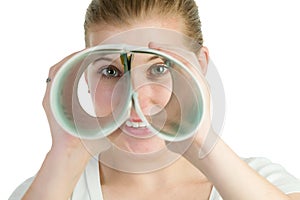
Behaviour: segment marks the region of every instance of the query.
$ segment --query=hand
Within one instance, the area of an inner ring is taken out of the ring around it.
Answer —
[[[58,151],[78,152],[86,157],[90,157],[108,149],[110,146],[106,139],[88,140],[84,140],[71,135],[62,128],[56,120],[53,115],[52,111],[50,107],[50,93],[52,85],[51,79],[53,79],[58,71],[63,65],[66,61],[76,54],[77,52],[68,56],[61,61],[50,68],[49,72],[49,76],[50,80],[47,84],[47,86],[43,101],[43,106],[47,117],[51,132],[52,140],[52,144],[51,151]],[[74,82],[69,81],[71,85]]]
[[[200,159],[205,157],[213,148],[215,144],[218,140],[217,134],[215,134],[213,129],[211,125],[210,106],[210,92],[209,87],[204,76],[201,72],[206,67],[201,66],[197,69],[191,65],[198,61],[197,66],[198,66],[204,63],[204,65],[206,61],[197,60],[199,59],[203,59],[203,57],[196,55],[196,58],[193,54],[191,57],[192,52],[187,52],[186,50],[176,49],[169,46],[162,45],[150,42],[148,47],[150,48],[161,51],[170,55],[184,64],[192,73],[194,75],[200,86],[202,91],[202,96],[204,104],[203,107],[204,112],[199,126],[197,131],[193,137],[183,141],[179,142],[173,142],[168,144],[169,149],[175,152],[184,156],[189,161],[194,164]]]

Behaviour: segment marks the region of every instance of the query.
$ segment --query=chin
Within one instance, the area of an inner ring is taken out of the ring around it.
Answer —
[[[134,136],[124,132],[120,129],[108,136],[109,140],[118,148],[124,151],[137,154],[149,154],[157,152],[167,147],[164,140],[155,135],[150,136],[152,137],[143,138]]]

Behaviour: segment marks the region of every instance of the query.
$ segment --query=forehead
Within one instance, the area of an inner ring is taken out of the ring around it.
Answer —
[[[184,35],[184,25],[182,21],[171,18],[172,19],[160,20],[152,20],[144,21],[137,23],[133,25],[121,25],[117,26],[108,24],[100,24],[92,26],[87,32],[87,42],[89,47],[103,44],[125,44],[139,46],[148,46],[148,43],[151,42],[167,45],[173,45],[178,47],[182,46],[183,47],[187,41],[191,39]]]

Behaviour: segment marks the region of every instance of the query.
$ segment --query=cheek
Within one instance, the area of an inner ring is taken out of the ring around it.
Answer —
[[[165,107],[169,101],[172,94],[171,88],[164,85],[165,86],[153,86],[152,89],[154,92],[154,94],[152,98],[153,98],[153,102],[154,102],[160,106],[163,107]]]
[[[96,114],[99,117],[103,117],[111,114],[112,112],[112,107],[111,109],[112,101],[112,88],[108,87],[97,87],[94,91],[93,93],[91,89],[91,94],[93,101]]]
[[[139,103],[142,110],[144,114],[148,115],[152,115],[157,113],[161,111],[167,105],[170,100],[172,93],[170,88],[165,86],[166,85],[152,85],[150,86],[145,86],[138,91],[139,95]]]

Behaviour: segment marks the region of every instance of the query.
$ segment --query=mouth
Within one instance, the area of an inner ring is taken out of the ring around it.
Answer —
[[[123,126],[122,130],[123,130],[124,133],[130,136],[137,138],[145,139],[146,138],[152,137],[155,134],[148,128],[149,126],[150,125],[146,122],[141,121],[143,120],[127,120]]]
[[[125,124],[126,124],[127,127],[136,128],[145,128],[149,126],[149,124],[142,121],[135,121],[127,120]]]

